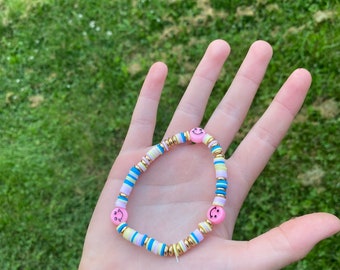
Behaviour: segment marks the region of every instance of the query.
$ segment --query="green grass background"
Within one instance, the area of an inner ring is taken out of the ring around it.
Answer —
[[[165,61],[170,69],[160,106],[156,139],[160,139],[196,65],[210,41],[219,38],[227,40],[233,49],[212,95],[208,108],[206,119],[224,94],[251,43],[260,38],[271,43],[274,49],[273,59],[246,121],[228,152],[229,155],[263,111],[287,76],[297,67],[307,67],[313,75],[313,84],[304,106],[285,139],[254,186],[241,211],[234,237],[243,240],[250,239],[294,216],[317,211],[326,211],[340,216],[339,109],[340,96],[339,87],[340,38],[339,19],[340,6],[338,1],[314,0],[278,1],[265,0],[249,1],[147,1],[5,0],[0,0],[0,259],[1,269],[77,269],[88,222],[105,179],[122,143],[138,93],[149,66],[155,61]],[[338,235],[317,245],[305,259],[285,269],[340,269],[340,239]]]

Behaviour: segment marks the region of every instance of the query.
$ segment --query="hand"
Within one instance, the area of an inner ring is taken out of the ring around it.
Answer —
[[[203,242],[180,257],[179,263],[172,257],[163,257],[155,255],[126,241],[116,231],[109,217],[124,179],[131,166],[139,162],[152,144],[156,120],[157,108],[167,72],[166,66],[162,63],[155,63],[150,69],[141,90],[124,144],[111,170],[92,217],[86,236],[80,269],[279,269],[305,256],[317,242],[340,231],[340,222],[338,218],[326,213],[315,213],[293,219],[249,241],[231,241],[235,223],[240,209],[252,185],[287,131],[292,121],[302,104],[311,82],[311,75],[304,69],[295,70],[290,76],[279,91],[269,107],[227,161],[229,180],[225,222],[215,226],[213,232],[207,234]],[[129,226],[158,240],[168,244],[175,243],[184,238],[197,227],[198,222],[204,220],[206,211],[211,204],[214,195],[214,170],[209,152],[204,146],[194,145],[180,145],[155,161],[138,181],[129,199],[128,209],[129,217]],[[258,41],[252,45],[228,91],[208,121],[204,129],[218,140],[224,150],[228,148],[245,117],[272,55],[272,49],[266,42]],[[208,99],[222,67],[230,51],[229,45],[220,39],[211,43],[197,68],[187,89],[177,108],[165,134],[165,138],[200,125]]]

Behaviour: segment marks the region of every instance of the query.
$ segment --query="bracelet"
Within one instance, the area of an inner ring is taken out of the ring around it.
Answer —
[[[217,141],[212,136],[208,134],[201,128],[197,127],[189,131],[179,133],[169,138],[154,146],[142,157],[141,161],[130,169],[120,189],[120,192],[115,203],[115,207],[111,213],[111,220],[116,226],[117,232],[123,236],[123,238],[138,246],[144,247],[149,251],[161,256],[176,256],[176,259],[190,249],[198,244],[204,239],[204,235],[212,231],[213,225],[221,223],[225,217],[224,204],[225,206],[228,185],[227,176],[227,170],[222,148]],[[168,245],[128,227],[127,221],[128,217],[128,213],[126,209],[129,197],[133,188],[141,174],[146,171],[149,166],[160,156],[167,152],[175,145],[186,143],[187,142],[206,144],[212,154],[216,175],[216,187],[215,196],[212,205],[208,210],[206,220],[198,224],[198,228],[189,234],[185,239],[181,240],[174,244]]]

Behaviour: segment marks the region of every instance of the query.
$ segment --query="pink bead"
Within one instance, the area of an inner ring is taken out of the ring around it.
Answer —
[[[111,213],[111,221],[116,225],[118,225],[123,222],[126,222],[128,218],[128,214],[125,208],[116,207]]]
[[[207,214],[208,219],[214,224],[218,224],[220,223],[224,220],[225,216],[225,212],[223,208],[224,207],[218,206],[211,206],[208,211]]]
[[[197,128],[193,128],[190,132],[190,137],[192,142],[197,143],[201,143],[206,133],[205,132],[202,128],[196,127]]]

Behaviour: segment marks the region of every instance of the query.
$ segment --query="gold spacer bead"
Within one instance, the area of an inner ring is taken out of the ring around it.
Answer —
[[[215,158],[224,158],[224,156],[222,152],[218,154],[216,152],[214,155]]]
[[[185,252],[182,250],[182,249],[181,245],[178,243],[176,245],[176,249],[179,257],[181,255]]]
[[[144,242],[144,243],[145,248],[150,240],[150,238],[148,236]]]
[[[216,180],[225,180],[226,182],[226,178],[224,177],[217,177]]]
[[[196,245],[196,243],[192,237],[191,234],[189,237],[188,235],[188,239],[187,237],[189,243],[191,246],[192,247]]]
[[[168,138],[167,140],[169,148],[170,147],[173,145],[173,142],[171,138]]]
[[[191,247],[188,240],[186,239],[188,238],[184,239],[183,243],[184,241],[184,243],[187,248],[188,249],[192,248]]]
[[[208,220],[207,218],[206,223],[208,223],[211,228],[213,228],[213,225],[209,219]]]
[[[145,155],[144,158],[149,162],[149,166],[151,164],[152,160],[149,156]]]
[[[213,154],[215,158],[218,156],[222,155],[223,151],[221,148],[220,150],[216,150]]]
[[[184,131],[184,135],[186,139],[186,141],[189,141],[190,139],[190,135],[189,131],[186,131],[185,133]]]
[[[222,194],[215,194],[215,196],[219,197],[226,198],[226,195]]]
[[[166,245],[164,251],[164,256],[169,256],[169,249],[168,245]]]
[[[140,173],[143,173],[143,171],[138,165],[138,164],[134,166],[136,169],[140,171]]]
[[[168,256],[174,256],[174,254],[173,245],[170,245],[168,249]]]
[[[149,165],[150,164],[147,164],[142,158],[141,162],[147,169]]]
[[[172,136],[172,141],[173,139],[174,144],[178,144],[179,143],[176,136],[174,136],[176,135]]]
[[[198,227],[199,231],[203,234],[206,234],[206,232],[200,225],[198,226],[199,228]]]
[[[123,234],[128,227],[129,226],[125,226],[121,231],[120,234],[122,234],[123,236]]]
[[[124,193],[120,192],[119,195],[120,196],[127,198],[129,198],[127,197],[129,196]]]

